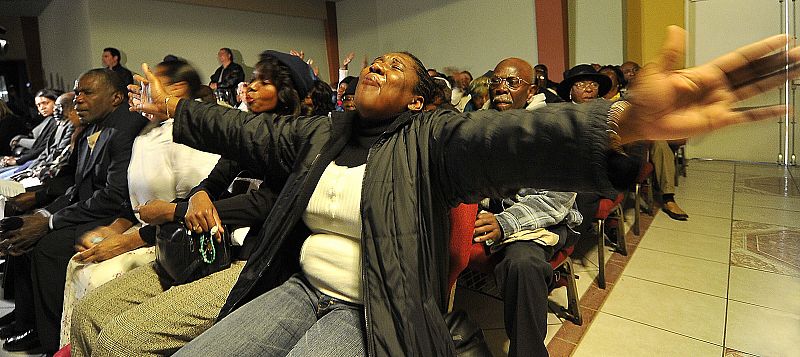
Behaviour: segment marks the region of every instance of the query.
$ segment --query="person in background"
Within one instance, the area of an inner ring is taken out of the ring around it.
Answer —
[[[489,76],[482,76],[473,80],[468,87],[468,92],[471,98],[470,100],[464,108],[464,112],[476,111],[484,108],[484,106],[489,100]]]
[[[131,71],[121,65],[121,52],[117,49],[112,47],[108,47],[103,49],[101,60],[104,67],[109,69],[117,73],[120,77],[124,85],[129,85],[133,83],[133,76]]]
[[[359,78],[353,77],[348,83],[346,88],[342,96],[342,105],[343,111],[356,111],[355,96],[356,90],[359,82]]]
[[[212,75],[210,79],[209,87],[215,92],[217,99],[225,102],[234,107],[238,106],[235,89],[237,85],[245,80],[245,74],[243,68],[239,64],[234,62],[233,51],[229,48],[221,48],[218,52],[217,57],[220,65]]]
[[[0,100],[0,157],[5,156],[12,156],[11,145],[10,145],[12,138],[16,137],[16,136],[25,134],[27,131],[24,120],[23,120],[12,111],[5,101]]]
[[[0,163],[3,167],[0,171],[0,178],[7,179],[16,172],[23,170],[29,166],[48,146],[56,131],[58,125],[53,117],[56,100],[61,95],[60,91],[48,89],[38,91],[35,97],[36,106],[39,113],[44,119],[31,131],[35,139],[25,138],[18,138],[12,139],[12,146],[18,144],[29,148],[18,156],[7,156],[0,159]]]
[[[302,112],[303,111],[304,115],[327,115],[334,110],[334,104],[331,100],[333,92],[328,84],[320,80],[315,80],[313,85],[304,99]]]
[[[556,90],[558,83],[554,82],[549,79],[549,74],[547,66],[543,64],[538,64],[534,66],[535,76],[535,80],[538,86],[538,94],[545,94],[545,103],[555,103],[564,101],[557,94]]]
[[[622,72],[618,66],[610,65],[602,66],[598,73],[608,76],[611,81],[611,86],[608,93],[607,93],[602,97],[605,99],[612,101],[612,102],[621,99],[622,92],[620,90],[625,87],[627,83]]]
[[[620,70],[622,71],[626,85],[625,89],[627,89],[627,86],[631,84],[631,82],[635,79],[637,74],[641,68],[639,64],[635,62],[631,61],[627,61],[620,65]]]
[[[503,199],[489,199],[482,201],[481,210],[475,222],[474,238],[476,242],[487,244],[498,260],[494,270],[496,281],[503,294],[505,331],[510,341],[509,356],[548,356],[544,342],[547,332],[547,298],[554,271],[548,261],[554,254],[567,244],[574,244],[576,235],[573,229],[583,221],[575,205],[576,193],[552,191],[525,188]],[[542,94],[536,94],[538,88],[534,80],[534,71],[530,64],[520,58],[506,58],[495,67],[491,83],[491,108],[500,111],[518,109],[534,110],[545,105]],[[541,97],[533,101],[535,95]]]

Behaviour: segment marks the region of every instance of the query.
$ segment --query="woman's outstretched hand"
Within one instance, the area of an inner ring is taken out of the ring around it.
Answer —
[[[134,84],[128,85],[130,107],[130,111],[143,113],[152,115],[152,120],[163,121],[167,119],[167,104],[165,100],[171,94],[167,92],[165,85],[159,81],[157,77],[153,74],[147,64],[143,62],[142,67],[144,77],[138,74],[134,75]],[[149,86],[150,100],[142,100],[140,82]],[[174,112],[174,108],[177,102],[177,98],[172,97],[170,109],[170,116]]]
[[[670,26],[662,52],[656,62],[647,64],[637,75],[626,95],[631,106],[625,110],[620,121],[619,133],[623,143],[641,140],[679,139],[709,132],[733,124],[756,121],[776,116],[785,112],[786,108],[782,105],[754,108],[736,109],[737,102],[767,91],[787,81],[787,69],[789,79],[797,77],[800,58],[800,48],[787,49],[789,42],[786,36],[778,35],[747,45],[707,63],[692,68],[676,70],[676,66],[684,56],[685,44],[685,31],[676,26]]]

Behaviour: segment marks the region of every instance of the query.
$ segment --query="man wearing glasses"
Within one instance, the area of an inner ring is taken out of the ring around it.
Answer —
[[[583,218],[574,205],[576,193],[548,191],[526,188],[518,191],[514,196],[503,199],[489,199],[482,201],[482,210],[476,220],[474,234],[475,242],[487,244],[498,258],[494,270],[496,280],[504,299],[504,317],[506,333],[510,341],[509,356],[548,356],[544,342],[547,332],[547,299],[553,278],[553,270],[548,260],[568,242],[567,238],[577,238],[572,228],[580,224]],[[525,108],[531,110],[545,105],[545,94],[537,94],[538,87],[533,78],[534,71],[530,64],[520,58],[509,58],[498,63],[489,82],[490,107],[500,111]]]

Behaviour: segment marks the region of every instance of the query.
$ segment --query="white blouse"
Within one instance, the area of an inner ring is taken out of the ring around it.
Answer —
[[[128,182],[131,205],[135,208],[153,199],[171,201],[177,198],[185,198],[189,191],[206,178],[221,156],[194,149],[184,145],[175,143],[172,136],[173,119],[158,124],[148,124],[134,141],[131,158],[128,170]]]
[[[362,184],[366,164],[351,168],[339,166],[332,162],[325,170],[312,195],[303,217],[304,222],[311,230],[313,234],[305,240],[301,251],[300,263],[303,274],[314,287],[329,296],[358,304],[362,304],[361,273],[361,214],[360,205]]]

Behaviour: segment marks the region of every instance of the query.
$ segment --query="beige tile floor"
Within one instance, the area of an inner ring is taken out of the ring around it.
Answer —
[[[800,178],[777,166],[716,162],[690,161],[687,178],[681,178],[676,199],[691,216],[688,222],[672,221],[661,212],[657,215],[613,290],[574,352],[577,356],[800,356],[800,253],[800,221]]]

